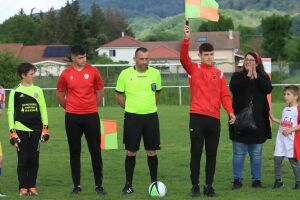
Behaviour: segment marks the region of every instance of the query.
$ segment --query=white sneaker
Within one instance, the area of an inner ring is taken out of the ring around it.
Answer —
[[[6,197],[8,196],[0,192],[0,197]]]

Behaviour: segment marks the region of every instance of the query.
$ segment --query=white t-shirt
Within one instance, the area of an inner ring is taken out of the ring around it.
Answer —
[[[294,158],[294,140],[295,132],[293,132],[287,136],[283,135],[283,131],[290,128],[298,126],[298,111],[297,106],[293,106],[295,107],[286,107],[283,109],[282,116],[277,135],[275,149],[274,156],[283,156],[289,158]]]

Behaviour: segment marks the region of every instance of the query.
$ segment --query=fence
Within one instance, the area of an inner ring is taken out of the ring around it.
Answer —
[[[159,104],[166,105],[189,105],[190,99],[190,93],[189,86],[163,86],[163,89],[161,93],[161,96]],[[105,95],[102,102],[102,106],[116,106],[118,105],[115,99],[115,87],[105,87]],[[56,98],[56,88],[43,88],[46,101],[48,107],[53,107],[58,106],[58,104]],[[282,90],[284,86],[291,85],[289,84],[273,84],[272,99],[273,102],[281,102],[282,100]],[[297,86],[300,87],[300,83],[292,84]],[[6,89],[6,93],[7,95],[10,89]],[[7,102],[7,97],[6,100]]]
[[[188,105],[190,100],[189,82],[188,81],[187,75],[184,71],[180,63],[152,63],[149,65],[156,67],[161,72],[163,89],[161,95],[160,104],[171,105]],[[293,63],[289,64],[283,63],[272,63],[272,80],[274,88],[272,92],[272,101],[277,102],[282,101],[282,87],[288,85],[292,84],[300,86],[300,63]],[[93,65],[98,68],[102,76],[105,87],[105,95],[103,101],[103,106],[114,106],[118,105],[115,99],[115,94],[114,89],[117,78],[121,71],[131,65],[127,64],[104,64],[100,65]],[[48,106],[58,106],[56,99],[56,90],[55,88],[58,76],[48,75],[50,76],[38,76],[35,83],[44,89],[45,98]],[[232,73],[225,73],[227,80],[228,84]],[[42,66],[38,66],[40,71]]]

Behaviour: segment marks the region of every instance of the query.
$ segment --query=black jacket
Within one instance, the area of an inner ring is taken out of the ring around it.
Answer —
[[[271,93],[272,89],[272,85],[270,80],[268,76],[262,75],[258,75],[257,79],[250,79],[247,75],[247,71],[235,72],[232,76],[230,83],[230,89],[232,93],[233,97],[233,105],[234,113],[237,114],[244,108],[248,106],[252,97],[254,119],[258,128],[258,130],[251,132],[244,133],[239,135],[234,132],[233,125],[229,126],[230,139],[234,141],[249,144],[259,144],[264,143],[267,139],[271,139],[271,130],[269,118],[269,105],[267,99],[267,94]]]

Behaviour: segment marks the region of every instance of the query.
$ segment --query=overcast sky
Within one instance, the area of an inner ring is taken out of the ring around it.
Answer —
[[[68,0],[0,0],[0,23],[1,23],[10,17],[13,16],[18,13],[18,12],[22,7],[26,14],[30,14],[31,8],[35,8],[34,12],[44,11],[48,11],[52,6],[56,9],[58,9],[65,5],[66,1]]]

